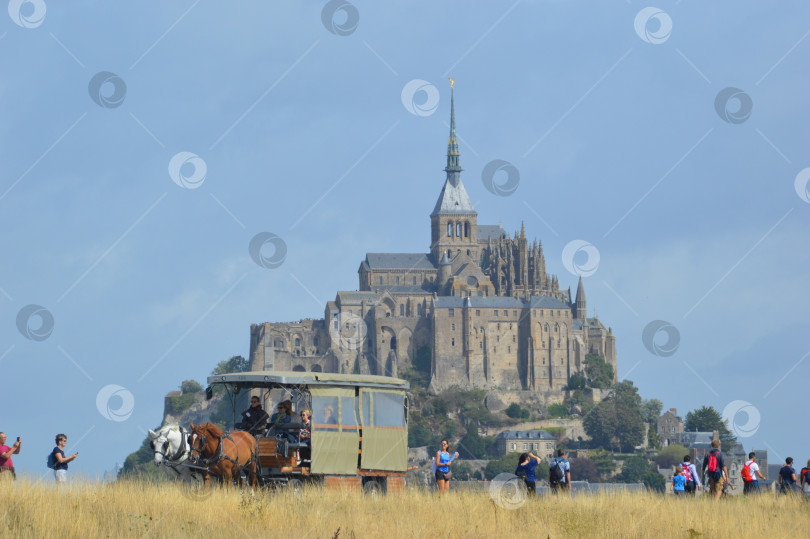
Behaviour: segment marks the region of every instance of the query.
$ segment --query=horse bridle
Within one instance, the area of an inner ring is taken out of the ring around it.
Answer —
[[[176,453],[170,457],[165,452],[169,445],[168,437],[162,445],[160,450],[154,448],[154,439],[152,442],[152,446],[155,453],[163,456],[163,464],[168,466],[170,465],[165,463],[168,461],[174,463],[180,461],[180,460],[186,452],[187,437],[184,429],[181,425],[179,429],[181,440],[180,445]]]
[[[207,459],[202,459],[202,452],[207,443],[207,438],[205,434],[200,435],[198,443],[199,449],[196,447],[191,447],[189,453],[189,460],[195,464],[202,464],[208,466],[216,466],[223,459],[230,461],[238,468],[249,465],[255,458],[253,448],[250,448],[251,458],[240,467],[238,455],[236,461],[223,452],[223,438],[230,440],[235,446],[239,444],[227,433],[222,436],[218,437],[218,441],[217,446],[211,458]],[[197,455],[196,459],[192,454],[196,451]]]

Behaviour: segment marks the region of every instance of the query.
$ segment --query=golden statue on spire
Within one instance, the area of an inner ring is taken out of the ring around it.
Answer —
[[[452,78],[447,79],[450,81],[451,85],[451,89],[455,88],[454,87],[454,79]]]

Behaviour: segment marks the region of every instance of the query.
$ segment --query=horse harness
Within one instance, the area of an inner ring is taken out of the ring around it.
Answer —
[[[216,466],[223,460],[229,460],[238,470],[252,463],[255,459],[254,447],[250,447],[250,458],[242,465],[239,464],[239,456],[237,450],[236,461],[223,452],[223,438],[230,440],[238,448],[237,442],[231,437],[229,433],[225,433],[224,435],[218,438],[218,444],[213,456],[208,459],[202,458],[202,450],[191,447],[191,452],[197,451],[198,455],[196,463],[201,464],[209,468]],[[201,435],[200,445],[203,447],[207,444],[207,436]]]

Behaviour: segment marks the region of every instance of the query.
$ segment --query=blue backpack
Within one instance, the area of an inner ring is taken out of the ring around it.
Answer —
[[[55,469],[55,467],[57,463],[57,461],[53,452],[52,452],[47,456],[46,463],[47,467],[50,469]]]

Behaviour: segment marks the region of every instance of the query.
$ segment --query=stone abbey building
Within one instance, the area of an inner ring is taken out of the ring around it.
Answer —
[[[462,182],[454,112],[454,100],[451,93],[451,116],[445,181],[430,217],[431,227],[430,251],[426,253],[367,253],[359,268],[359,291],[340,292],[325,307],[324,318],[287,323],[252,324],[250,356],[252,370],[347,372],[396,376],[417,362],[430,368],[430,390],[436,392],[452,387],[534,391],[541,395],[559,394],[572,374],[583,371],[586,353],[601,355],[616,370],[615,336],[596,317],[588,318],[585,293],[581,277],[574,297],[569,289],[562,290],[556,276],[547,275],[541,242],[528,242],[522,225],[520,233],[510,237],[500,226],[478,224],[476,212]]]

